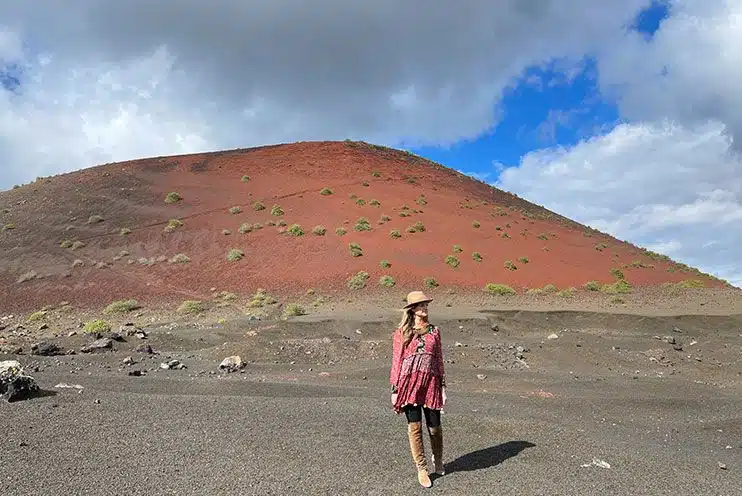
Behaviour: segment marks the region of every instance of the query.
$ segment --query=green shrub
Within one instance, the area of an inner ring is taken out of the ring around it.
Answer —
[[[283,314],[284,318],[288,318],[288,317],[305,315],[306,313],[305,309],[300,305],[296,303],[289,303],[284,309]]]
[[[439,286],[438,282],[433,278],[429,277],[424,279],[424,283],[426,287],[431,289]]]
[[[196,314],[200,313],[204,311],[203,303],[198,300],[187,300],[183,301],[176,311],[180,314]]]
[[[460,245],[456,244],[454,245],[453,246],[453,251],[456,253],[461,253],[463,250]]]
[[[387,260],[381,260],[380,263],[380,267],[384,268],[388,268],[391,267],[391,263]]]
[[[248,182],[250,179],[251,178],[247,175],[243,175],[241,179],[242,182]]]
[[[341,236],[346,234],[348,232],[342,227],[338,227],[335,231],[336,235]]]
[[[583,287],[585,290],[592,291],[598,291],[600,290],[600,286],[598,282],[593,280],[586,283]]]
[[[103,311],[104,314],[124,313],[140,308],[137,300],[131,299],[129,300],[125,300],[115,301],[109,304]]]
[[[477,262],[481,262],[483,258],[479,252],[473,252],[472,255],[472,259]]]
[[[330,188],[324,187],[320,192],[321,195],[329,195],[333,194],[333,192]]]
[[[612,284],[606,284],[601,287],[601,292],[608,294],[626,294],[632,292],[632,287],[630,283],[624,279],[620,279]]]
[[[301,236],[305,233],[299,224],[292,224],[287,230],[288,233],[294,236]]]
[[[238,214],[242,212],[242,211],[241,207],[237,206],[234,206],[230,208],[229,211],[231,214]]]
[[[35,322],[43,320],[46,318],[48,312],[46,311],[37,311],[32,313],[31,313],[27,319],[28,322]]]
[[[420,232],[424,232],[425,228],[424,224],[420,221],[419,221],[414,224],[408,227],[407,232],[411,233]]]
[[[356,274],[352,276],[347,280],[347,284],[348,288],[354,290],[358,290],[363,289],[366,285],[369,275],[366,271],[361,271]]]
[[[401,238],[401,234],[399,230],[392,230],[389,235],[391,239]]]
[[[265,209],[266,208],[264,204],[262,202],[256,201],[253,205],[253,209],[256,211],[261,211]]]
[[[280,206],[274,204],[271,210],[271,215],[276,216],[280,216],[284,215],[284,211],[283,210]]]
[[[507,269],[512,271],[517,269],[517,268],[513,263],[512,261],[508,260],[506,260],[504,264],[504,267]]]
[[[372,230],[368,220],[364,217],[360,217],[357,221],[354,227],[355,232],[356,231],[368,231]]]
[[[171,258],[169,259],[169,263],[174,264],[186,263],[190,262],[190,258],[186,255],[182,253],[178,253]]]
[[[388,275],[385,275],[380,278],[379,283],[381,286],[388,287],[390,288],[395,286],[395,281],[392,277]]]
[[[176,192],[170,192],[166,195],[165,199],[165,203],[172,204],[182,200],[182,197]]]
[[[104,320],[98,319],[94,319],[96,320],[89,321],[84,324],[83,331],[86,333],[94,333],[101,332],[99,333],[107,332],[111,330],[111,325]]]
[[[529,259],[526,257],[521,257],[518,259],[521,263],[525,264],[529,263]]]
[[[239,249],[234,248],[230,249],[227,255],[227,260],[231,262],[233,262],[241,260],[244,256],[244,252]]]
[[[165,232],[172,232],[176,230],[178,228],[183,226],[184,225],[182,221],[178,219],[170,219],[167,225],[164,229]]]
[[[379,207],[381,204],[378,200],[374,199],[371,199],[369,203],[370,205],[375,207]]]
[[[485,290],[492,295],[512,295],[517,294],[515,290],[509,286],[503,284],[493,283],[489,283],[485,286]]]
[[[252,225],[248,223],[244,223],[242,224],[241,224],[238,230],[239,233],[244,234],[248,233],[252,231]]]
[[[445,263],[454,268],[458,267],[460,263],[460,262],[457,257],[456,257],[452,255],[448,255],[445,259]]]
[[[479,228],[480,226],[480,222],[478,221],[474,221],[473,220],[472,225],[475,228]]]
[[[324,236],[326,233],[326,229],[325,227],[321,225],[317,225],[312,229],[312,233],[319,236]]]
[[[356,257],[362,256],[362,250],[361,246],[357,243],[349,243],[349,247],[351,255],[351,256]]]

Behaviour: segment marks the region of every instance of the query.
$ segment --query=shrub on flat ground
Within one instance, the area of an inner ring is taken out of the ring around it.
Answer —
[[[325,195],[324,196],[333,194],[333,192],[330,188],[324,187],[320,192],[321,195]]]
[[[86,333],[107,332],[111,330],[110,324],[104,320],[100,319],[94,319],[96,320],[89,321],[84,324],[83,331]]]
[[[458,267],[460,263],[460,262],[457,257],[456,257],[452,255],[448,255],[445,259],[445,263],[454,268]]]
[[[395,230],[390,231],[389,237],[393,239],[400,238],[401,238],[401,234],[400,231],[395,229]]]
[[[387,260],[381,260],[380,263],[380,267],[384,268],[388,268],[391,267],[391,263]]]
[[[276,216],[280,216],[284,215],[284,212],[282,208],[278,205],[273,205],[271,211],[271,215]]]
[[[203,312],[204,308],[203,303],[199,300],[187,300],[182,302],[177,309],[177,313],[184,314],[195,314]]]
[[[473,252],[472,254],[472,258],[474,261],[481,262],[483,258],[479,252]]]
[[[598,291],[600,290],[600,286],[598,282],[593,280],[586,283],[583,287],[585,290],[592,291]]]
[[[297,303],[288,303],[284,309],[283,314],[284,318],[288,318],[288,317],[305,315],[306,313],[305,309]]]
[[[258,201],[255,201],[253,205],[253,209],[256,211],[261,211],[265,209],[266,208],[264,204]]]
[[[516,270],[517,268],[513,263],[512,261],[508,260],[506,260],[504,264],[504,267],[509,270]]]
[[[380,278],[379,283],[381,286],[388,287],[390,288],[395,286],[395,281],[392,277],[388,275],[385,275]]]
[[[250,178],[248,175],[243,175],[241,179],[242,182],[249,182]]]
[[[342,227],[337,227],[335,231],[336,235],[337,235],[341,236],[346,234],[348,232]]]
[[[368,231],[372,230],[368,220],[363,217],[359,217],[354,227],[355,232],[356,231]]]

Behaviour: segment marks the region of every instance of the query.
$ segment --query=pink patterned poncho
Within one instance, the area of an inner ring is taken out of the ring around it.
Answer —
[[[392,364],[390,374],[390,382],[392,391],[398,394],[396,402],[393,406],[393,410],[397,413],[401,413],[405,405],[423,406],[430,409],[441,410],[443,406],[442,388],[445,387],[445,376],[440,331],[437,326],[429,324],[427,333],[420,335],[415,334],[407,345],[403,347],[403,337],[400,329],[395,330],[393,344]]]

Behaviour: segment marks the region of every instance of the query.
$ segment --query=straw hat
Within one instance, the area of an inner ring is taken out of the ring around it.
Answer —
[[[434,299],[428,297],[421,291],[413,291],[407,294],[407,303],[404,308],[405,310],[417,304],[421,303],[430,302]]]

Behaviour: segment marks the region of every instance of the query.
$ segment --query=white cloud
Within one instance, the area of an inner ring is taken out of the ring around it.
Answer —
[[[496,185],[576,220],[618,237],[672,256],[678,260],[723,278],[735,285],[742,285],[742,267],[739,263],[742,243],[742,159],[732,150],[732,141],[721,122],[711,122],[691,128],[662,121],[655,123],[622,124],[606,135],[583,141],[572,148],[555,148],[529,153],[523,158],[519,167],[504,169]]]
[[[599,83],[603,93],[616,97],[623,119],[631,123],[618,125],[608,133],[584,140],[572,148],[551,148],[533,152],[522,158],[520,167],[507,169],[500,178],[501,186],[568,216],[624,239],[651,248],[725,279],[737,286],[742,286],[742,175],[742,115],[738,110],[742,105],[742,94],[738,89],[738,81],[742,79],[742,52],[737,47],[742,45],[742,2],[729,0],[675,0],[671,2],[670,16],[662,22],[658,31],[649,40],[637,33],[629,33],[617,43],[605,46],[598,56]]]
[[[298,140],[359,138],[393,145],[448,144],[476,137],[496,124],[499,117],[497,105],[502,92],[526,67],[558,58],[568,61],[607,47],[622,35],[623,26],[650,0],[615,0],[592,4],[577,0],[510,0],[499,4],[495,14],[489,1],[480,0],[461,6],[442,1],[404,2],[381,0],[372,3],[319,0],[314,2],[257,0],[249,2],[223,0],[217,8],[198,0],[181,0],[175,10],[169,2],[76,0],[73,5],[30,0],[0,3],[0,67],[14,57],[25,68],[19,93],[0,92],[0,165],[0,188],[49,174],[109,161],[198,150],[239,147]]]

